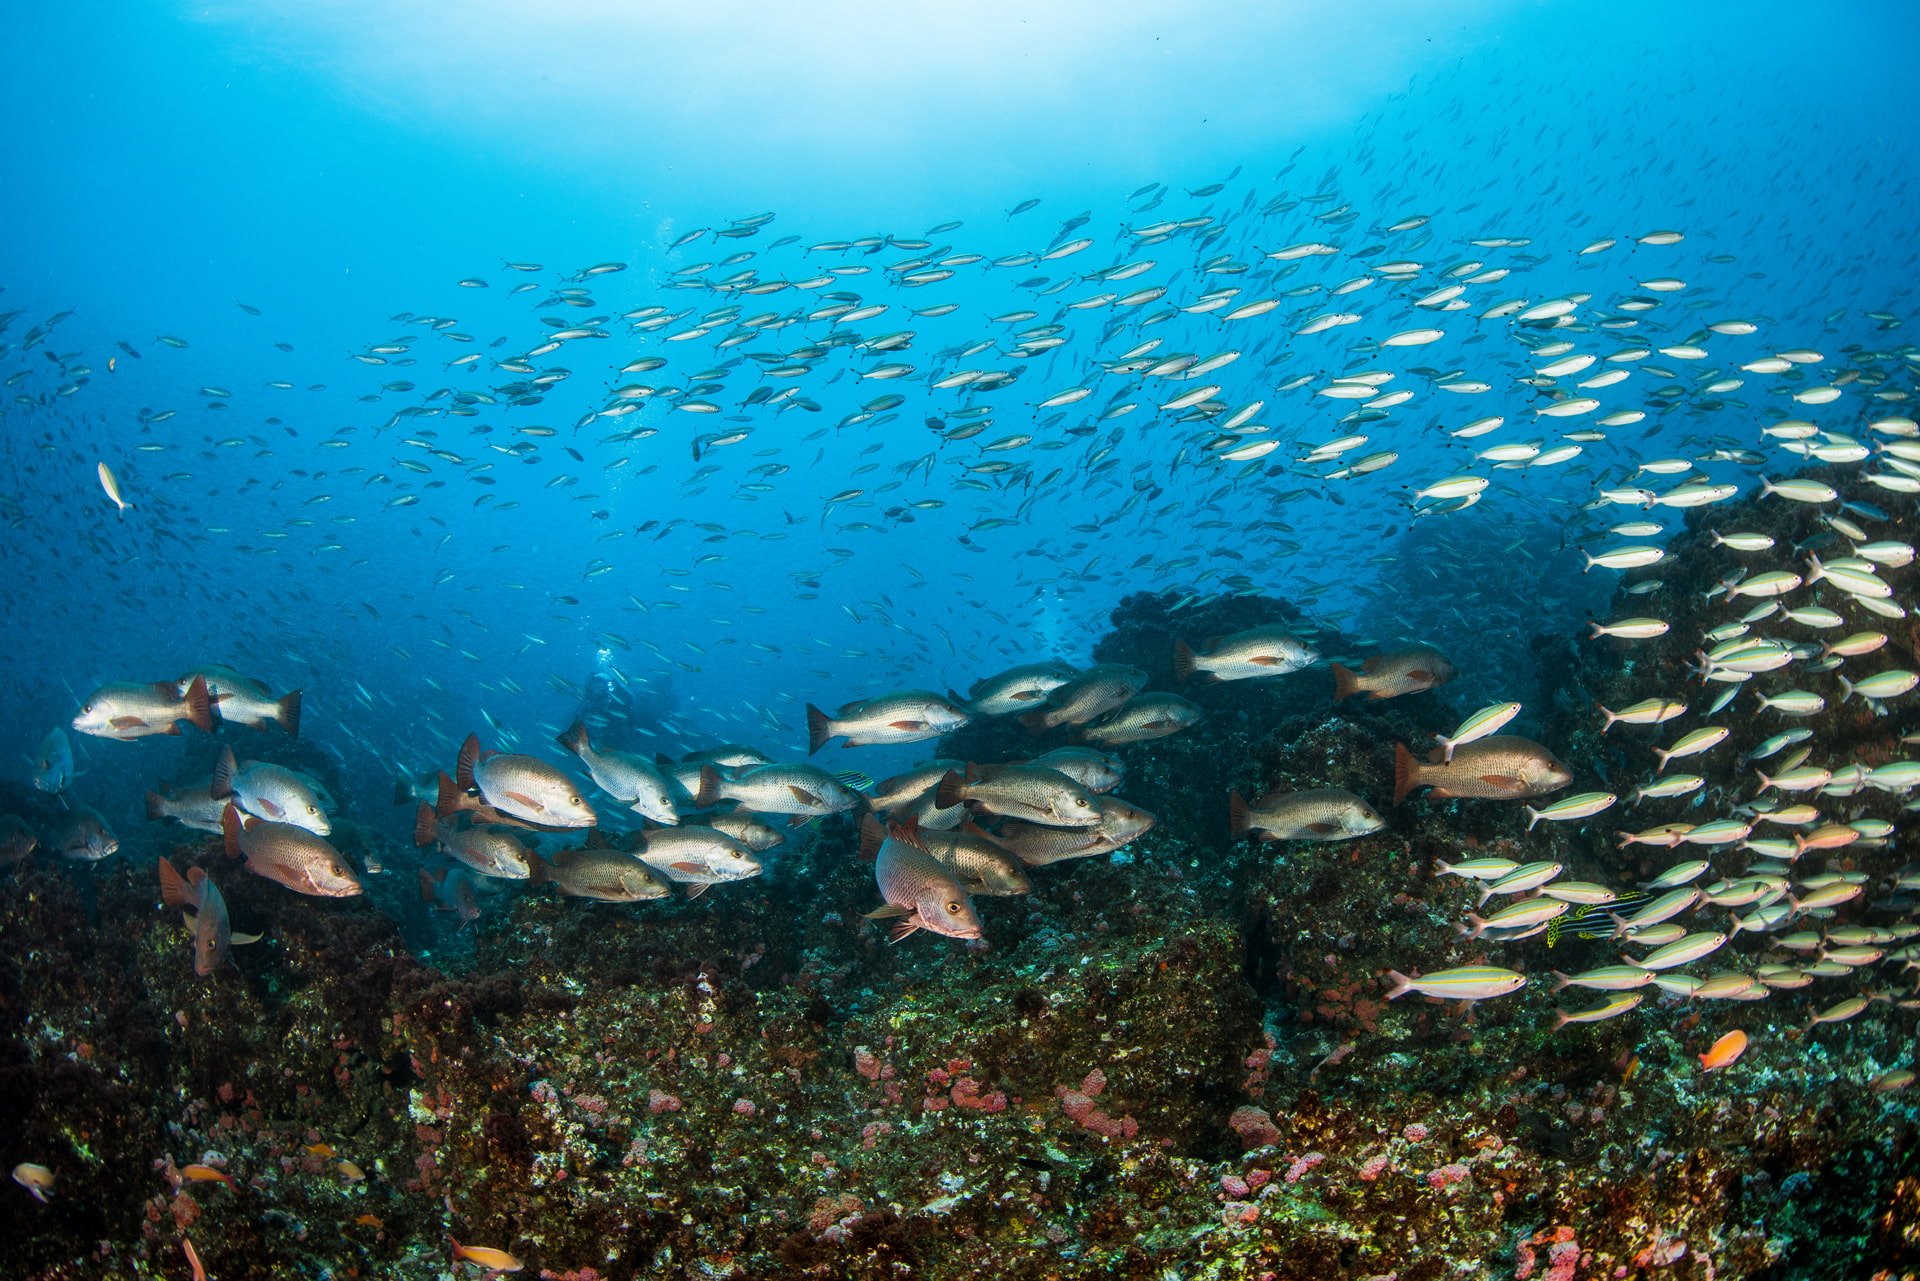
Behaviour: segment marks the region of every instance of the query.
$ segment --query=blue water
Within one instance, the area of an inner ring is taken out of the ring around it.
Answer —
[[[1909,340],[1867,313],[1903,313],[1912,275],[1916,91],[1902,69],[1920,22],[1903,4],[1850,5],[1843,19],[1784,4],[951,5],[706,6],[79,4],[14,8],[0,61],[9,144],[0,151],[0,312],[22,311],[3,335],[4,412],[6,637],[0,740],[28,751],[99,680],[160,680],[211,660],[308,695],[307,734],[339,759],[359,796],[383,797],[394,771],[446,766],[459,738],[540,745],[575,714],[596,671],[641,695],[633,746],[679,753],[727,739],[803,753],[802,710],[908,684],[941,690],[1050,653],[1081,662],[1108,609],[1130,590],[1272,590],[1359,634],[1472,646],[1488,630],[1523,641],[1543,611],[1574,620],[1612,585],[1579,577],[1572,543],[1633,512],[1580,507],[1647,458],[1696,455],[1782,402],[1654,413],[1559,469],[1501,474],[1480,505],[1421,527],[1459,548],[1422,574],[1432,543],[1405,543],[1410,489],[1470,469],[1474,447],[1578,426],[1540,418],[1506,322],[1473,320],[1485,302],[1592,290],[1596,307],[1656,273],[1688,282],[1654,317],[1668,343],[1721,316],[1765,318],[1759,336],[1714,340],[1716,366],[1788,346],[1889,348]],[[1517,274],[1471,290],[1472,310],[1430,316],[1448,335],[1431,346],[1352,350],[1427,319],[1407,287],[1289,298],[1266,316],[1152,315],[1223,286],[1247,300],[1345,279],[1397,254],[1439,269],[1472,258]],[[1100,373],[1094,365],[1158,336],[1162,352],[1245,353],[1209,377],[1229,407],[1256,400],[1280,448],[1253,467],[1199,458],[1211,429],[1154,407],[1193,384]],[[710,310],[815,311],[838,288],[890,310],[846,330],[917,333],[905,352],[829,351],[797,380],[766,379],[750,353],[788,354],[836,329],[816,320],[717,349],[736,327],[668,343]],[[1400,458],[1383,472],[1333,483],[1295,458],[1343,434],[1353,405],[1312,395],[1330,373],[1388,369],[1417,399],[1360,429]],[[904,287],[887,269],[918,252],[808,249],[871,235],[994,259],[1093,238],[1077,255]],[[127,775],[171,770],[178,747],[83,741],[80,795],[124,825],[139,822]],[[530,363],[571,372],[533,404],[437,412],[533,375],[496,369],[556,328],[599,317],[598,330]],[[710,416],[645,399],[639,412],[577,425],[627,382],[686,389],[728,364]],[[1052,322],[1065,303],[1159,284],[1163,301],[1060,312],[1068,342],[1018,361],[1008,332]],[[803,280],[839,265],[872,268],[821,287],[745,297],[676,281]],[[994,425],[969,441],[942,442],[925,420],[984,405]],[[1023,367],[1000,391],[929,388],[928,374]],[[1343,249],[1278,277],[1265,251],[1321,238]],[[910,747],[822,753],[880,776],[919,757]],[[621,314],[652,305],[692,314],[665,329],[632,333]],[[1494,383],[1477,397],[1432,391],[1416,367]],[[1470,445],[1444,435],[1474,416],[1507,413],[1507,427]],[[117,516],[94,480],[97,461],[115,468],[134,509]],[[1122,228],[1213,217],[1146,249]],[[1292,338],[1314,313],[1376,312],[1360,324]],[[755,386],[797,391],[811,406],[742,406]],[[1108,287],[1085,274],[1148,258],[1155,269]],[[741,427],[752,436],[694,454],[696,437]],[[1681,229],[1682,245],[1633,248],[1630,237]],[[915,366],[898,381],[855,377],[891,360]],[[1085,401],[1037,410],[1039,400],[1084,384]],[[1708,473],[1751,484],[1757,469],[1715,462]],[[771,212],[754,236],[710,233]],[[648,374],[617,372],[643,355],[670,361]],[[1019,433],[1034,443],[985,454],[979,446]],[[905,403],[847,424],[881,395]],[[28,350],[26,333],[68,312]]]

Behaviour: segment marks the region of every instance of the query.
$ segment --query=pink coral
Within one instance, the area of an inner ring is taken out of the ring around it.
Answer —
[[[1229,1125],[1240,1137],[1244,1146],[1249,1149],[1275,1145],[1280,1142],[1281,1136],[1267,1110],[1249,1106],[1243,1106],[1236,1109],[1229,1119]]]
[[[649,1112],[656,1113],[672,1111],[676,1112],[682,1109],[682,1101],[675,1096],[655,1088],[649,1090],[648,1101]]]
[[[958,1107],[992,1113],[1006,1111],[1008,1101],[1004,1093],[996,1091],[986,1095],[981,1094],[979,1084],[970,1077],[962,1077],[954,1082],[949,1093],[953,1103]]]
[[[1293,1161],[1284,1176],[1284,1181],[1290,1184],[1295,1183],[1309,1171],[1325,1160],[1325,1154],[1318,1152],[1310,1152]]]
[[[1114,1118],[1099,1108],[1087,1094],[1061,1086],[1055,1090],[1064,1113],[1084,1128],[1111,1138],[1121,1137],[1132,1138],[1139,1132],[1137,1122],[1129,1116]]]
[[[1377,1179],[1390,1163],[1390,1156],[1386,1153],[1382,1152],[1369,1157],[1359,1168],[1358,1177],[1364,1181],[1372,1181]]]
[[[1470,1170],[1465,1164],[1452,1163],[1432,1170],[1427,1174],[1426,1179],[1430,1186],[1436,1189],[1444,1189],[1469,1178]]]
[[[1430,1134],[1428,1127],[1419,1123],[1412,1123],[1405,1127],[1402,1133],[1405,1139],[1410,1142],[1417,1143],[1424,1141]]]
[[[733,1112],[739,1115],[750,1117],[757,1113],[757,1107],[751,1100],[744,1098],[738,1098],[732,1106]]]

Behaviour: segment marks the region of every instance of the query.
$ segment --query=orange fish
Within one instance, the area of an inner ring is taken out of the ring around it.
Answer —
[[[1717,1040],[1706,1053],[1699,1055],[1703,1070],[1709,1071],[1729,1066],[1741,1056],[1748,1044],[1747,1033],[1737,1030],[1728,1033]]]
[[[182,1245],[186,1258],[191,1267],[193,1281],[207,1281],[207,1275],[200,1259],[190,1240],[182,1237]]]
[[[356,1225],[371,1227],[377,1229],[384,1229],[384,1222],[376,1216],[369,1214],[362,1214],[354,1220]]]
[[[335,1151],[326,1143],[305,1145],[305,1150],[311,1154],[322,1157],[331,1157],[335,1155]]]
[[[524,1268],[523,1262],[502,1250],[478,1246],[466,1246],[449,1237],[452,1247],[452,1260],[456,1265],[462,1261],[467,1261],[498,1272],[518,1272]]]
[[[193,1181],[215,1181],[234,1186],[235,1182],[232,1177],[224,1172],[202,1164],[189,1164],[181,1169],[180,1173],[186,1178]]]

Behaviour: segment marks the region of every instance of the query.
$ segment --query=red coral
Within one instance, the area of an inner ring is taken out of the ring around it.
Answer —
[[[1242,1106],[1234,1111],[1229,1120],[1230,1127],[1239,1135],[1244,1146],[1249,1149],[1270,1146],[1280,1143],[1281,1136],[1270,1115],[1266,1110],[1250,1106]]]
[[[970,1077],[963,1077],[953,1083],[950,1094],[953,1103],[959,1107],[991,1113],[1003,1112],[1007,1106],[1007,1099],[1003,1092],[996,1091],[988,1095],[981,1095],[979,1084]]]

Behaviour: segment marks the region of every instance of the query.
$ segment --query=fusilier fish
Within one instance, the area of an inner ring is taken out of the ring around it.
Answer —
[[[1392,981],[1385,999],[1392,1000],[1411,992],[1447,999],[1474,1001],[1505,995],[1518,990],[1527,983],[1526,976],[1511,970],[1490,966],[1468,966],[1412,977],[1390,970],[1388,976]]]
[[[1495,733],[1517,715],[1523,705],[1516,703],[1503,703],[1485,707],[1471,716],[1450,736],[1437,737],[1436,742],[1442,751],[1443,762],[1452,760],[1455,749],[1461,745],[1479,740]]]
[[[1541,821],[1569,821],[1590,816],[1611,807],[1618,798],[1614,794],[1594,792],[1581,794],[1567,798],[1543,809],[1536,809],[1530,806],[1524,807],[1529,816],[1528,831]]]
[[[1318,661],[1319,655],[1313,648],[1282,625],[1267,625],[1213,638],[1206,643],[1206,653],[1197,653],[1182,640],[1175,640],[1174,667],[1176,679],[1183,682],[1198,676],[1207,676],[1218,682],[1283,675],[1298,671]]]

